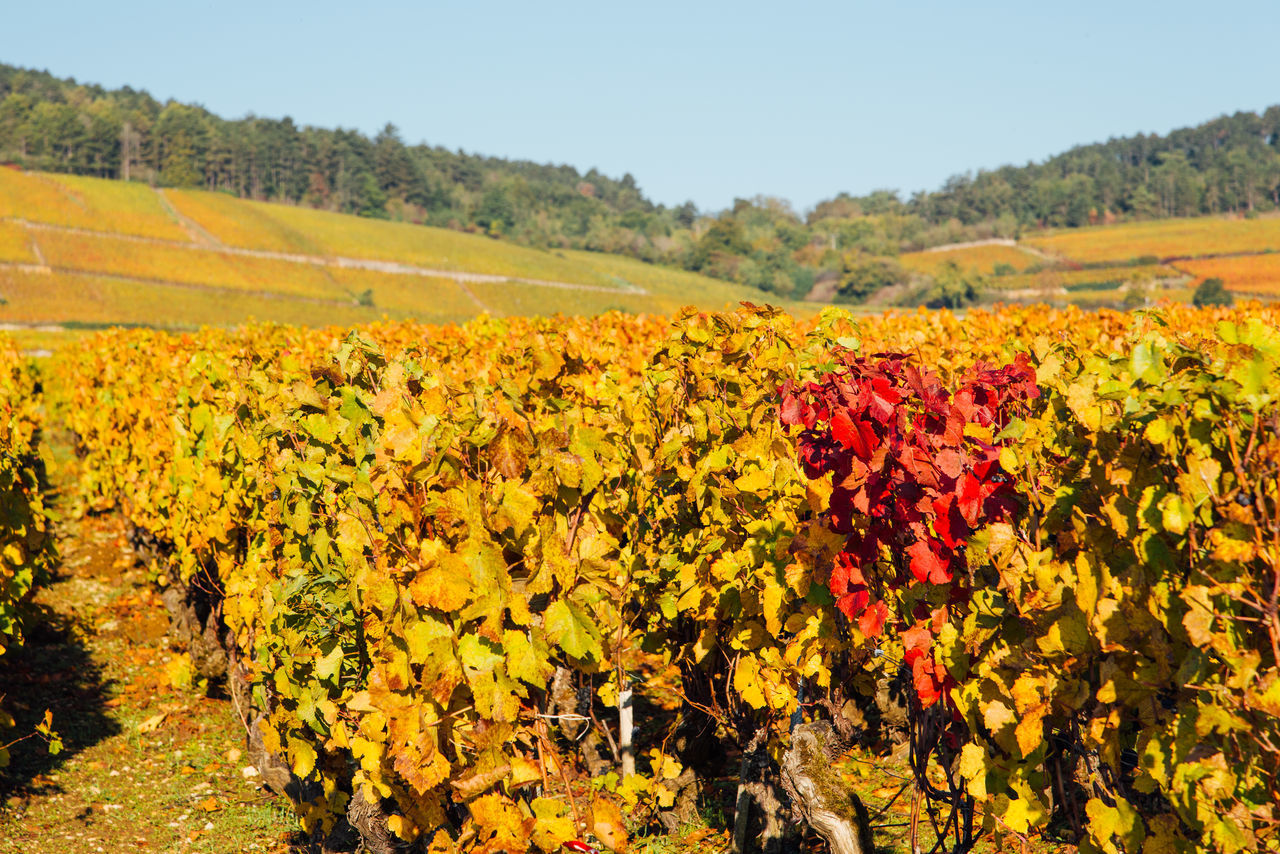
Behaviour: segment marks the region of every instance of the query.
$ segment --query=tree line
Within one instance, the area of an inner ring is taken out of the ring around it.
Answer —
[[[1016,235],[1037,227],[1073,227],[1109,221],[1232,212],[1248,214],[1280,209],[1280,105],[1259,114],[1244,112],[1164,135],[1141,135],[1078,147],[1045,161],[956,176],[939,189],[902,198],[897,191],[880,190],[861,196],[841,193],[801,215],[783,200],[767,197],[737,199],[726,211],[701,212],[691,202],[669,207],[649,200],[629,173],[619,179],[565,165],[546,165],[405,142],[391,123],[371,138],[357,130],[298,126],[289,117],[224,119],[199,106],[155,98],[131,87],[112,89],[0,64],[0,161],[37,169],[224,192],[238,196],[486,233],[532,246],[613,252],[693,270],[784,296],[803,296],[825,281],[828,294],[854,301],[866,297],[869,271],[918,293],[933,284],[884,261],[900,252],[963,240]]]

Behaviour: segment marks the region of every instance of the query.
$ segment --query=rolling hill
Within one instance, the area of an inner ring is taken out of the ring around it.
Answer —
[[[1229,290],[1242,297],[1270,300],[1280,299],[1280,216],[1268,215],[1257,217],[1215,216],[1122,223],[1081,228],[1031,231],[1020,239],[989,240],[902,254],[898,260],[909,270],[932,274],[947,262],[986,277],[990,299],[1060,301],[1090,304],[1117,302],[1124,289],[1137,289],[1150,297],[1183,300],[1206,278],[1220,278]]]
[[[211,192],[154,188],[137,183],[0,168],[0,324],[18,330],[57,328],[131,324],[181,329],[205,325],[232,325],[252,319],[312,325],[357,323],[386,317],[450,323],[481,314],[585,314],[611,310],[668,313],[687,303],[713,309],[762,295],[757,291],[684,271],[655,267],[631,258],[568,250],[545,251],[450,230],[246,200]]]

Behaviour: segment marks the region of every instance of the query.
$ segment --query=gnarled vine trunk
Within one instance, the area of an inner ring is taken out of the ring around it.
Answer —
[[[816,721],[798,726],[792,733],[792,742],[782,761],[783,784],[800,816],[826,840],[833,854],[873,854],[874,850],[868,814],[860,799],[848,789],[833,764],[847,745],[828,721]]]
[[[745,854],[748,850],[759,851],[763,854],[782,854],[790,838],[795,836],[794,829],[787,823],[788,799],[777,769],[765,749],[768,730],[762,727],[744,750],[739,777],[739,785],[736,799],[733,850],[738,854]],[[752,838],[757,844],[753,846],[747,843]]]
[[[203,678],[217,681],[227,674],[227,659],[220,616],[220,597],[213,591],[202,588],[196,579],[185,584],[174,578],[161,594],[161,598],[170,616],[171,627],[176,638],[184,644],[190,656],[194,672]]]

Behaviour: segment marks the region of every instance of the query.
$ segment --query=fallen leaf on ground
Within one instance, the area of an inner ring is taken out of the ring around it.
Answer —
[[[162,712],[148,718],[138,725],[137,729],[141,733],[147,733],[155,731],[161,725],[168,713]]]

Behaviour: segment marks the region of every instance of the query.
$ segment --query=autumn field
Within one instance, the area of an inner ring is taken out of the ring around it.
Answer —
[[[962,268],[987,275],[993,275],[998,268],[1007,267],[1019,273],[1044,259],[1016,246],[997,244],[980,244],[969,247],[941,250],[930,250],[902,254],[899,259],[905,268],[925,273],[933,273],[949,262],[956,264]]]
[[[181,328],[262,320],[313,325],[359,322],[382,317],[452,323],[475,315],[590,314],[614,310],[668,314],[686,303],[716,309],[744,301],[779,301],[775,296],[687,271],[651,265],[621,256],[570,250],[542,251],[479,235],[234,198],[223,194],[0,169],[0,299],[0,323],[24,325],[125,323]],[[1280,292],[1274,249],[1280,220],[1205,218],[1115,225],[1044,234],[1028,232],[1016,246],[997,241],[903,254],[897,259],[906,270],[933,276],[950,264],[982,278],[986,302],[1007,299],[1118,306],[1134,292],[1146,303],[1185,300],[1204,278],[1221,278],[1230,291],[1264,297]],[[818,308],[782,300],[783,305],[802,315]]]
[[[1095,289],[1119,288],[1129,285],[1145,285],[1157,282],[1184,279],[1187,275],[1171,265],[1126,265],[1110,267],[1092,267],[1081,269],[1064,269],[1051,267],[1033,272],[993,277],[990,281],[993,287],[1003,290],[1055,291],[1066,292]]]
[[[193,329],[204,324],[229,325],[256,320],[316,326],[365,322],[383,317],[441,323],[461,321],[478,314],[583,314],[615,309],[665,314],[687,303],[718,309],[757,295],[752,290],[691,273],[655,267],[631,259],[594,253],[541,251],[472,234],[235,199],[225,195],[189,190],[159,190],[142,184],[0,169],[0,320],[0,325],[140,325]],[[41,344],[63,340],[42,332]]]
[[[909,270],[934,274],[949,262],[969,273],[981,275],[996,299],[1002,291],[1021,298],[1037,294],[1046,301],[1106,302],[1106,291],[1134,288],[1157,299],[1185,300],[1192,290],[1207,278],[1220,278],[1229,291],[1267,299],[1280,293],[1280,217],[1268,216],[1255,219],[1211,217],[1134,222],[1046,232],[1027,230],[1015,245],[989,241],[938,251],[920,251],[901,254],[898,261]]]
[[[33,249],[30,236],[25,229],[18,225],[10,222],[0,221],[0,262],[14,262],[28,264],[35,264],[38,260]]]
[[[586,285],[617,287],[587,267],[553,252],[544,252],[476,235],[410,224],[367,219],[298,207],[241,200],[194,191],[165,191],[177,211],[228,247],[310,255],[337,256],[374,261],[388,261],[444,270],[570,282]]]
[[[800,321],[776,309],[473,320],[465,324],[252,325],[179,334],[138,328],[79,335],[38,366],[0,348],[8,511],[0,524],[0,616],[15,779],[0,802],[0,852],[50,838],[117,851],[129,844],[196,852],[260,851],[605,852],[839,851],[830,825],[803,818],[839,806],[843,827],[883,851],[1056,851],[1193,847],[1223,854],[1275,848],[1278,747],[1252,736],[1280,725],[1278,629],[1254,618],[1278,578],[1269,538],[1278,495],[1276,309],[1244,301],[1229,309],[1160,308],[1146,314],[1032,306],[858,316],[834,309]]]
[[[1180,270],[1200,281],[1210,278],[1220,278],[1229,290],[1271,298],[1280,297],[1280,252],[1262,255],[1251,255],[1235,257],[1185,260],[1177,262],[1175,266]]]
[[[7,302],[0,310],[3,322],[39,326],[62,325],[91,325],[101,327],[119,325],[193,329],[203,325],[234,325],[255,317],[311,326],[367,322],[378,319],[384,312],[358,306],[352,301],[341,302],[284,298],[270,295],[167,284],[98,274],[44,273],[27,270],[0,270],[0,287]]]
[[[191,239],[179,223],[167,210],[155,191],[143,184],[104,180],[77,176],[0,170],[0,218],[23,219],[59,226],[180,242]]]
[[[1077,263],[1123,262],[1146,258],[1162,260],[1224,254],[1245,253],[1255,254],[1280,251],[1280,217],[1270,216],[1253,219],[1213,217],[1186,219],[1170,219],[1063,230],[1046,235],[1025,237],[1023,243],[1047,253]]]

